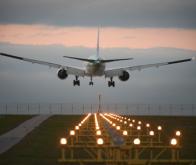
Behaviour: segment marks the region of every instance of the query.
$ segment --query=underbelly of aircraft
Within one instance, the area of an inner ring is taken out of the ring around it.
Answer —
[[[101,63],[95,64],[89,63],[88,65],[87,63],[86,70],[87,75],[92,76],[103,76],[104,74],[105,68],[105,64],[99,64]]]

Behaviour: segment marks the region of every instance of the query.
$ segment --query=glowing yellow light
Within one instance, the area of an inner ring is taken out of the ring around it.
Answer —
[[[124,136],[127,136],[128,134],[126,130],[124,130],[123,133]]]
[[[141,130],[141,126],[137,126],[137,130]]]
[[[149,122],[148,124],[147,122],[146,127],[149,128],[150,126]]]
[[[138,121],[138,124],[142,124],[142,122],[140,121]]]
[[[75,131],[74,130],[70,130],[70,135],[73,136],[75,135]]]
[[[61,138],[60,141],[61,146],[62,145],[66,145],[67,143],[67,139],[65,138]]]
[[[181,132],[180,131],[176,131],[175,135],[176,133],[176,136],[181,136]]]
[[[131,127],[133,127],[133,124],[131,123],[128,125]]]
[[[114,123],[111,125],[115,127],[117,125]]]
[[[116,126],[116,129],[119,130],[120,130],[120,126]]]
[[[96,135],[101,135],[101,131],[99,130],[97,130],[96,133]]]
[[[154,131],[150,131],[149,134],[150,136],[154,136]]]
[[[161,128],[163,127],[159,126],[156,128],[160,131],[163,129]]]
[[[81,127],[83,125],[81,123],[77,126]]]
[[[133,118],[132,122],[135,123],[135,120]]]
[[[104,142],[102,138],[98,138],[97,141],[98,146],[99,145],[103,145]]]
[[[177,143],[177,139],[173,138],[170,140],[170,144],[174,146],[177,145],[178,141]]]
[[[135,145],[140,145],[141,142],[139,138],[135,138],[133,142]]]
[[[128,121],[132,120],[130,119],[129,117]]]
[[[124,121],[124,124],[127,124],[127,121]]]
[[[75,130],[79,130],[79,126],[75,126]]]

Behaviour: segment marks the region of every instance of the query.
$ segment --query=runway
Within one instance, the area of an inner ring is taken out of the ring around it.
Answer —
[[[52,116],[50,115],[38,115],[40,116],[36,116],[24,122],[15,128],[4,134],[0,136],[0,154],[4,153],[5,152],[18,143],[29,133],[35,128],[50,117]]]

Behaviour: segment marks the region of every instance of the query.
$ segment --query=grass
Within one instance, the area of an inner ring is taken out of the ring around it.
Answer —
[[[65,116],[53,116],[43,123],[37,128],[28,135],[18,144],[10,150],[4,154],[0,155],[0,165],[36,165],[34,164],[41,165],[57,165],[57,159],[59,158],[60,154],[59,142],[59,138],[63,136],[79,121],[84,117],[82,116],[72,116],[67,115]],[[157,116],[151,117],[142,116],[138,117],[133,117],[155,125],[163,125],[164,133],[170,138],[176,129],[180,129],[183,134],[182,141],[183,149],[181,152],[181,157],[189,159],[196,159],[196,117],[155,117]]]
[[[34,116],[26,115],[1,115],[0,118],[0,135],[16,127],[23,122],[33,117]]]
[[[57,164],[57,158],[58,158],[60,154],[59,143],[59,138],[65,135],[68,130],[69,129],[73,128],[73,126],[81,120],[82,116],[72,116],[66,115],[68,116],[54,116],[50,118],[46,121],[41,124],[38,128],[34,130],[28,135],[22,141],[7,152],[1,155],[0,156],[0,164],[3,165],[35,165],[35,164],[40,165],[53,165]]]

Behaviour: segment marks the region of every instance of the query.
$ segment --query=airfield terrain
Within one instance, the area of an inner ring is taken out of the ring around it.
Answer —
[[[68,135],[70,130],[74,128],[74,126],[78,124],[85,116],[83,115],[61,115],[57,116],[53,116],[43,122],[40,126],[36,128],[30,133],[20,142],[8,151],[0,155],[0,164],[3,165],[27,165],[25,164],[32,165],[36,164],[39,165],[52,165],[59,164],[57,161],[60,156],[61,152],[60,148],[59,139]],[[196,159],[196,117],[185,117],[147,116],[132,116],[129,118],[134,118],[134,119],[143,121],[151,123],[151,125],[162,125],[164,132],[164,136],[171,138],[172,134],[175,130],[180,130],[182,133],[182,137],[181,143],[183,147],[180,154],[181,158],[190,159]],[[11,116],[7,115],[0,118],[0,123],[1,127],[8,128],[12,128],[16,125],[15,122],[11,122],[10,119],[17,120],[14,118],[19,118],[24,119],[19,122],[21,122],[33,116]],[[4,119],[9,118],[9,121]]]

